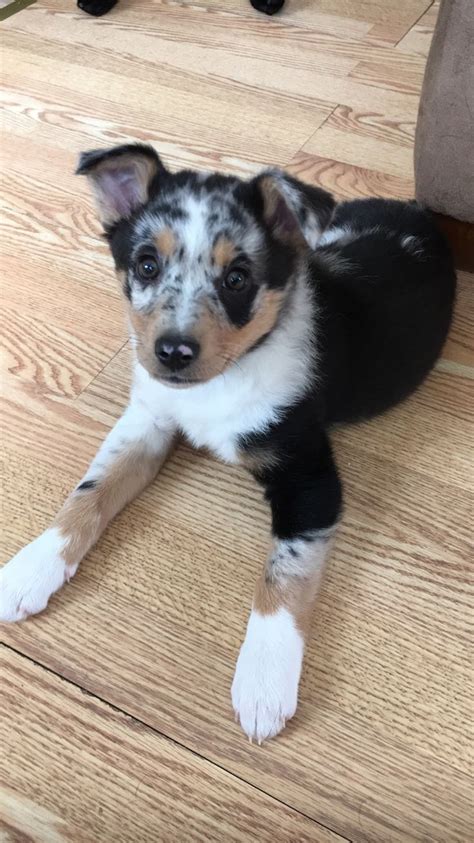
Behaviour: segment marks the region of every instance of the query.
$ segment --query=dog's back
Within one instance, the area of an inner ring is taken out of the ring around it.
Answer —
[[[319,307],[319,338],[327,422],[353,421],[383,411],[411,393],[427,375],[441,351],[450,323],[455,292],[455,275],[449,248],[428,213],[417,204],[375,199],[346,202],[337,207],[331,225],[325,233],[315,255],[313,270]]]

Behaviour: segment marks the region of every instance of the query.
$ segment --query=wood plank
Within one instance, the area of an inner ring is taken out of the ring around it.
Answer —
[[[413,150],[411,145],[406,143],[406,130],[400,131],[400,126],[404,125],[410,133],[413,129],[413,125],[410,121],[404,122],[388,119],[377,113],[356,112],[338,107],[335,119],[329,118],[302,148],[302,152],[316,155],[320,157],[331,157],[354,166],[383,171],[391,175],[405,179],[413,179]],[[393,142],[394,133],[399,135],[403,143]]]
[[[411,121],[384,120],[383,116],[371,111],[365,112],[357,112],[347,106],[338,106],[332,113],[324,125],[345,132],[350,132],[352,137],[359,135],[363,138],[369,137],[379,140],[383,143],[391,143],[398,147],[404,147],[411,150],[414,142],[415,123]]]
[[[159,14],[161,5],[165,22],[164,36],[172,39],[176,37],[175,24],[180,38],[188,42],[192,48],[196,35],[196,21],[200,26],[199,44],[203,38],[208,38],[213,47],[221,43],[221,32],[225,40],[231,32],[233,48],[241,42],[249,54],[256,51],[248,48],[263,46],[263,50],[258,49],[259,56],[275,61],[272,48],[283,45],[283,51],[278,49],[278,60],[282,75],[289,60],[292,67],[301,66],[301,60],[310,59],[310,68],[316,60],[319,70],[337,77],[346,75],[349,66],[367,58],[369,41],[371,60],[376,61],[397,62],[402,70],[424,65],[423,59],[406,51],[403,55],[384,41],[377,43],[367,18],[359,20],[321,13],[321,4],[302,4],[287,2],[284,14],[270,18],[265,18],[255,12],[250,5],[237,0],[238,5],[211,2],[201,7],[199,3],[186,4],[186,14],[183,27],[182,4],[171,4],[157,0],[135,0],[133,6],[126,10],[126,19],[135,25],[139,19],[154,20]],[[64,14],[64,9],[59,0],[42,0],[41,6],[56,14]],[[372,17],[383,22],[384,10],[382,3]],[[409,12],[412,17],[414,4],[413,0],[408,0]],[[417,8],[426,8],[426,0],[421,0]],[[203,19],[206,25],[206,32],[202,34]],[[340,61],[338,65],[333,64],[336,56]]]
[[[393,7],[393,12],[401,12],[399,19],[388,16],[377,22],[371,30],[368,36],[377,41],[384,40],[395,46],[400,40],[407,33],[420,17],[424,11],[428,10],[432,0],[427,1],[422,4],[416,4],[409,2],[405,5],[401,4]]]
[[[442,362],[448,362],[460,366],[464,375],[470,377],[474,376],[474,356],[472,339],[474,335],[474,275],[466,272],[458,272],[457,298],[455,312],[455,319],[442,355]]]
[[[299,152],[287,166],[288,172],[304,181],[318,185],[332,192],[338,200],[345,200],[375,196],[386,198],[412,199],[414,194],[414,187],[413,178],[401,177],[363,167],[358,167],[330,157],[324,157],[303,152]]]
[[[0,836],[2,841],[33,840],[37,843],[60,843],[112,839],[118,843],[141,841],[211,840],[246,841],[255,836],[262,841],[286,841],[290,838],[313,843],[337,843],[341,838],[217,767],[157,734],[143,725],[3,647],[0,658],[4,696],[0,724],[4,760],[8,758],[8,779],[2,781],[0,800]]]
[[[271,26],[276,24],[289,22],[315,29],[340,32],[343,25],[349,35],[356,38],[360,31],[375,30],[372,37],[388,43],[396,43],[409,29],[429,6],[430,0],[401,0],[395,6],[388,5],[381,0],[320,0],[316,3],[312,2],[298,2],[287,0],[284,10],[276,17],[270,20],[264,18],[241,0],[226,0],[225,9],[233,14],[246,17],[253,15],[260,26]],[[222,12],[222,0],[191,0],[187,2],[180,2],[180,6],[189,7],[198,7],[215,12]],[[160,0],[164,5],[167,0]]]
[[[63,34],[58,32],[59,44],[49,50],[42,36],[14,35],[15,49],[5,49],[6,67],[11,68],[8,91],[3,97],[6,125],[12,133],[30,137],[33,130],[43,134],[38,140],[61,145],[73,155],[81,149],[136,139],[153,142],[171,165],[238,170],[238,157],[246,159],[239,169],[251,171],[251,161],[266,164],[270,161],[285,163],[329,113],[331,105],[315,99],[291,97],[286,92],[270,91],[263,95],[250,83],[235,83],[232,109],[228,108],[227,86],[217,76],[214,84],[189,71],[160,69],[158,75],[152,62],[132,57],[123,62],[107,53],[105,47],[77,47],[74,51],[74,62],[70,60],[71,51],[60,45]],[[78,77],[76,60],[95,72],[79,76],[80,82],[73,81]],[[147,106],[137,102],[135,92],[138,84]],[[128,95],[123,94],[123,75],[129,76]],[[42,93],[46,84],[48,92],[46,101]],[[47,85],[52,77],[57,84]],[[99,91],[107,92],[106,96],[100,96]]]
[[[304,129],[299,136],[296,130],[291,137],[287,128],[283,130],[276,125],[272,145],[269,145],[270,131],[259,132],[259,121],[256,121],[256,131],[252,143],[245,131],[241,121],[236,132],[232,133],[232,127],[222,111],[220,121],[216,110],[213,119],[194,126],[186,118],[185,97],[181,97],[180,117],[164,117],[162,110],[133,105],[133,94],[128,105],[117,89],[117,97],[123,101],[110,104],[108,99],[86,93],[70,92],[66,86],[50,85],[47,105],[41,98],[41,84],[5,74],[4,78],[10,91],[3,101],[3,106],[11,120],[7,127],[11,126],[16,134],[16,126],[25,126],[24,132],[32,132],[32,123],[44,119],[43,114],[47,111],[47,119],[59,124],[75,137],[74,147],[76,154],[81,150],[93,146],[127,142],[133,139],[156,143],[157,149],[166,155],[167,148],[177,146],[186,130],[189,138],[189,147],[205,154],[209,168],[209,160],[216,161],[216,155],[224,158],[243,157],[247,154],[251,160],[265,164],[274,158],[278,164],[296,152],[308,136],[308,130]],[[311,129],[323,122],[329,111],[319,109],[317,114],[312,114]],[[54,73],[53,63],[49,63],[50,72]]]
[[[226,49],[219,45],[235,36],[227,15],[217,15],[218,34],[212,50],[207,43],[201,45],[198,39],[203,37],[202,13],[194,12],[192,28],[181,32],[182,27],[187,25],[178,14],[176,21],[176,36],[167,40],[160,30],[159,23],[166,28],[168,12],[160,12],[160,4],[156,4],[156,12],[147,18],[153,22],[153,44],[159,45],[159,60],[181,74],[193,73],[196,77],[224,80],[235,89],[258,89],[261,95],[277,93],[290,97],[296,102],[320,108],[322,103],[333,107],[336,103],[349,104],[356,108],[364,108],[377,102],[379,110],[410,116],[416,113],[417,101],[412,95],[378,89],[347,78],[347,74],[358,62],[366,57],[368,47],[356,46],[347,39],[332,49],[330,36],[319,36],[321,43],[315,46],[313,37],[308,37],[304,30],[297,28],[292,42],[293,29],[283,29],[278,36],[278,55],[283,48],[289,65],[276,74],[272,65],[273,48],[267,57],[260,57],[258,47],[260,40],[244,55],[239,55],[239,61],[229,63]],[[48,22],[48,36],[67,44],[96,46],[97,39],[89,20],[61,10],[53,13],[39,4],[22,16],[14,16],[5,25],[8,29],[33,36],[44,37],[46,14]],[[124,12],[124,18],[103,18],[100,46],[106,56],[109,52],[134,56],[145,62],[150,62],[150,34],[135,6]],[[261,27],[261,17],[257,39],[268,38],[268,28]],[[133,39],[130,38],[129,29],[133,29]],[[57,5],[61,0],[48,0]],[[287,39],[292,48],[286,47]],[[163,71],[160,62],[159,75]]]
[[[350,77],[365,83],[373,87],[418,95],[423,81],[425,65],[424,60],[415,65],[411,63],[405,66],[394,57],[384,56],[383,60],[379,60],[375,57],[358,63],[350,73]]]
[[[440,4],[440,0],[435,0],[431,6],[415,25],[410,29],[404,37],[398,44],[396,48],[399,51],[419,55],[426,58],[428,54],[439,11]]]
[[[43,392],[73,398],[80,394],[109,361],[111,349],[105,349],[105,342],[99,341],[93,331],[87,342],[79,330],[73,334],[65,330],[58,320],[56,324],[52,321],[42,320],[34,317],[33,310],[27,312],[4,308],[0,318],[0,327],[3,345],[0,367],[29,384],[34,383],[36,392]],[[120,348],[119,341],[116,351]]]

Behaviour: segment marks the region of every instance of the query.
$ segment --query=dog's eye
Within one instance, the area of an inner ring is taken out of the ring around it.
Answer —
[[[243,292],[248,286],[249,281],[247,272],[242,269],[231,269],[223,279],[223,285],[225,289],[234,292]]]
[[[141,280],[146,281],[150,281],[156,278],[159,273],[160,269],[159,263],[156,257],[152,255],[144,255],[139,258],[136,264],[136,271]]]

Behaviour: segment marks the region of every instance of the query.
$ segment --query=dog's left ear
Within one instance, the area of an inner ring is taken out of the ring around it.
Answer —
[[[263,218],[276,238],[294,244],[314,249],[331,218],[335,204],[333,196],[324,190],[301,182],[280,170],[273,169],[265,171],[253,180],[253,184],[258,190],[263,201]]]
[[[147,202],[153,182],[160,173],[164,174],[167,172],[155,150],[151,146],[144,144],[128,144],[109,149],[86,152],[81,154],[76,174],[86,175],[91,183],[98,207],[100,219],[105,229],[110,228],[120,220],[128,218],[139,207]]]

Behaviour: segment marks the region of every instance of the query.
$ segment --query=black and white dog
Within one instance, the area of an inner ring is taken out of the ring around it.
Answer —
[[[374,199],[337,204],[326,191],[301,183],[278,170],[269,170],[247,182],[235,177],[186,171],[170,174],[150,145],[130,145],[83,154],[78,171],[90,179],[126,302],[136,359],[130,403],[49,529],[18,553],[1,571],[1,619],[18,621],[44,609],[51,595],[69,579],[113,516],[155,478],[179,431],[198,447],[207,447],[224,461],[246,465],[263,487],[272,512],[272,546],[257,585],[245,640],[238,659],[232,690],[233,705],[245,733],[259,741],[277,734],[295,712],[305,639],[331,541],[341,514],[341,486],[327,433],[332,424],[368,418],[405,399],[423,380],[439,355],[449,327],[455,292],[455,275],[448,248],[427,213],[416,204]]]

